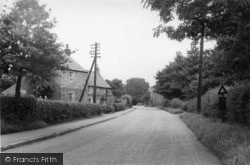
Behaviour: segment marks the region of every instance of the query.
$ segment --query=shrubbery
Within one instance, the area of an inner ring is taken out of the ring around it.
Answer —
[[[250,84],[242,83],[243,84],[238,84],[234,86],[228,87],[226,87],[228,94],[225,95],[227,99],[227,106],[226,117],[229,122],[236,122],[244,124],[250,124]],[[219,87],[215,88],[208,91],[202,97],[202,108],[201,112],[204,116],[212,118],[219,118],[219,97],[218,95]],[[187,102],[186,109],[187,111],[192,112],[196,111],[197,99],[192,99]]]
[[[42,100],[38,100],[37,103],[37,112],[39,115],[41,120],[45,121],[47,123],[57,123],[68,120],[79,118],[89,117],[102,114],[101,113],[101,106],[100,104],[80,103],[75,103],[58,101]]]
[[[38,120],[38,116],[36,110],[36,98],[29,96],[22,97],[18,99],[15,98],[10,96],[0,96],[1,115],[1,119],[5,121],[6,123],[11,124],[18,124],[24,122],[29,122]]]
[[[170,107],[175,108],[179,108],[184,109],[185,105],[185,102],[177,98],[175,98],[171,100],[169,104]]]
[[[132,106],[132,97],[130,95],[126,94],[127,95],[123,95],[121,98],[122,100],[126,100],[126,107],[131,108]]]
[[[106,106],[102,106],[102,113],[114,113],[115,111],[115,107],[112,105],[104,105]]]
[[[1,116],[1,129],[2,133],[8,133],[15,132],[43,127],[49,124],[62,123],[60,122],[69,121],[75,119],[89,117],[99,115],[103,112],[104,113],[111,113],[127,109],[124,103],[116,103],[112,105],[101,106],[100,104],[80,103],[74,102],[68,102],[49,100],[38,100],[34,97],[28,96],[24,96],[17,100],[15,97],[9,96],[0,96]]]
[[[115,110],[115,112],[121,111],[126,109],[126,107],[124,103],[116,103],[114,104]]]

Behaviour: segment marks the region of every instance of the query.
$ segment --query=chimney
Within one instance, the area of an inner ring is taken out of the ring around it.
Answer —
[[[65,52],[69,57],[71,53],[71,51],[69,48],[69,45],[67,43],[66,46]]]

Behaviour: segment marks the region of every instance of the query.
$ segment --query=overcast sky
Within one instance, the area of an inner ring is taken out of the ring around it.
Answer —
[[[65,44],[69,44],[71,49],[80,49],[77,53],[73,54],[72,58],[78,62],[83,68],[89,70],[93,59],[89,56],[90,45],[98,41],[101,45],[101,58],[97,60],[100,68],[101,75],[106,79],[111,80],[115,78],[122,79],[124,84],[127,79],[134,77],[144,78],[152,87],[155,83],[155,79],[154,77],[157,71],[163,69],[171,60],[172,62],[178,50],[184,53],[190,48],[190,41],[186,40],[179,42],[168,39],[166,35],[163,35],[158,38],[153,38],[153,28],[160,24],[160,19],[157,13],[144,8],[140,0],[39,0],[43,3],[47,4],[47,7],[52,9],[51,16],[56,18],[58,21],[54,30],[53,31],[59,36],[59,41]],[[205,44],[205,48],[209,47],[213,44]]]

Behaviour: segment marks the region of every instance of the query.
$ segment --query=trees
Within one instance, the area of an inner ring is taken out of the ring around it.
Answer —
[[[142,96],[148,92],[149,88],[149,83],[144,80],[146,79],[140,78],[131,78],[127,80],[127,83],[124,88],[127,94],[131,95],[133,100],[133,104],[135,105],[136,104],[141,100]]]
[[[123,85],[122,80],[118,79],[113,79],[112,81],[108,80],[106,80],[109,85],[111,86],[113,95],[117,98],[119,98],[125,93],[123,92],[124,84]]]
[[[18,0],[14,5],[10,12],[2,14],[0,19],[0,36],[1,44],[0,48],[1,60],[1,65],[5,67],[1,68],[1,72],[3,72],[3,68],[7,68],[10,74],[17,76],[16,91],[15,96],[20,98],[20,93],[21,81],[23,76],[30,75],[34,75],[38,76],[42,79],[44,79],[49,75],[55,75],[55,70],[61,68],[65,62],[65,59],[62,54],[61,44],[57,43],[57,36],[49,31],[55,26],[55,20],[49,20],[49,12],[46,11],[46,5],[40,5],[37,0]]]
[[[177,98],[184,99],[189,99],[194,98],[197,94],[197,80],[199,60],[198,61],[199,53],[199,49],[193,45],[189,51],[188,50],[185,57],[181,53],[177,53],[176,57],[173,62],[172,62],[163,69],[157,72],[156,77],[157,83],[156,81],[155,90],[156,92],[162,95],[167,99]],[[221,75],[219,73],[220,68],[221,70],[222,61],[218,59],[218,56],[215,51],[211,50],[204,51],[203,74],[203,86],[202,95],[210,88],[212,88],[220,84],[221,79]]]
[[[227,54],[224,60],[227,61],[227,65],[231,74],[234,74],[235,79],[241,79],[244,77],[250,77],[250,58],[249,54],[250,40],[249,36],[250,32],[250,1],[240,0],[231,1],[229,0],[221,0],[217,1],[213,0],[181,0],[177,1],[171,0],[143,0],[145,6],[159,12],[163,25],[159,25],[155,30],[155,36],[157,36],[161,33],[166,33],[169,38],[181,41],[185,38],[192,39],[196,44],[199,39],[201,39],[200,49],[199,68],[198,95],[197,110],[200,111],[201,102],[202,82],[203,53],[203,40],[204,38],[217,40],[219,45],[216,49],[220,51],[216,54]],[[173,20],[176,16],[181,22],[177,28],[170,26],[166,26],[166,24]]]

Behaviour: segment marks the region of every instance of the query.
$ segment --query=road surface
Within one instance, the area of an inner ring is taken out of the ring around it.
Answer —
[[[215,165],[219,164],[218,159],[214,156],[202,145],[197,141],[194,135],[185,125],[178,116],[153,108],[149,108],[139,107],[138,109],[130,113],[109,121],[82,129],[78,131],[38,143],[33,144],[14,149],[8,150],[5,152],[42,152],[49,153],[53,152],[58,153],[63,153],[64,159],[64,164],[71,165],[101,165],[105,164],[110,165],[115,164],[138,165],[136,164],[149,165]]]

